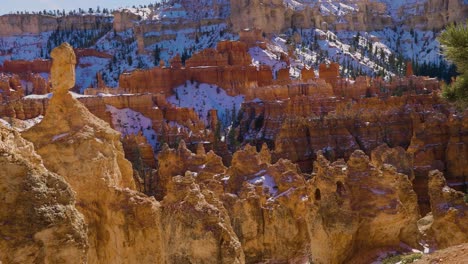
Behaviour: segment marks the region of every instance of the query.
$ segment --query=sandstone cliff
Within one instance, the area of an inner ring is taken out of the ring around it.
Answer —
[[[105,16],[93,15],[69,15],[61,17],[57,17],[48,15],[30,14],[23,15],[15,14],[6,15],[0,16],[0,36],[12,36],[24,34],[38,34],[59,29],[60,30],[84,30],[99,29],[111,26],[112,20]]]
[[[468,6],[463,0],[453,0],[439,1],[435,0],[419,1],[370,1],[366,0],[354,1],[349,0],[320,2],[314,1],[296,1],[292,2],[279,0],[270,0],[266,1],[256,0],[245,0],[239,1],[231,0],[231,11],[230,20],[234,30],[238,32],[245,28],[259,28],[268,33],[279,33],[291,28],[308,28],[313,27],[325,30],[332,29],[338,31],[348,30],[355,31],[365,31],[380,30],[400,23],[407,28],[417,28],[425,30],[441,29],[450,23],[465,19]]]
[[[122,146],[119,140],[120,134],[110,128],[108,124],[93,115],[66,91],[74,85],[74,66],[75,60],[73,51],[68,45],[62,45],[51,54],[54,59],[52,70],[52,82],[54,93],[42,122],[28,131],[24,132],[24,136],[33,142],[38,152],[42,157],[47,168],[63,176],[77,194],[77,207],[84,216],[88,229],[89,250],[87,258],[89,263],[141,263],[153,261],[160,262],[162,258],[160,232],[158,223],[159,217],[159,205],[156,201],[134,191],[135,185],[132,176],[133,172],[130,164],[124,157]],[[155,239],[144,239],[151,235]]]
[[[21,137],[18,132],[7,129],[0,124],[0,192],[0,238],[0,262],[7,263],[86,263],[88,247],[87,227],[82,214],[75,208],[75,195],[69,184],[60,176],[47,170],[42,163],[42,159],[36,153],[32,144]]]
[[[413,162],[405,164],[403,172],[413,178],[423,214],[429,212],[429,200],[427,192],[427,176],[429,171],[433,169],[445,170],[449,184],[461,190],[466,180],[466,172],[462,160],[466,160],[466,146],[468,142],[465,135],[466,113],[458,112],[446,105],[435,95],[413,95],[383,99],[376,98],[362,99],[355,102],[333,98],[316,99],[311,96],[296,97],[279,101],[267,101],[259,103],[245,103],[241,112],[239,129],[241,141],[250,142],[259,146],[265,142],[274,150],[272,159],[286,158],[300,165],[302,170],[308,172],[312,170],[312,161],[316,159],[315,152],[321,149],[325,156],[333,161],[339,158],[349,158],[354,150],[360,149],[370,155],[372,150],[384,143],[393,146],[400,146],[413,156]],[[397,166],[395,158],[387,157],[387,162]],[[409,171],[410,163],[415,173]]]
[[[282,159],[275,163],[271,164],[271,154],[265,144],[259,153],[254,147],[248,146],[234,153],[231,166],[227,168],[222,165],[219,158],[212,153],[207,154],[201,146],[193,153],[182,143],[177,150],[165,148],[159,156],[160,168],[158,179],[167,194],[162,203],[165,209],[176,197],[184,196],[188,207],[184,210],[198,215],[201,210],[218,213],[212,219],[219,222],[231,244],[239,240],[247,263],[255,263],[265,261],[281,262],[313,260],[318,263],[344,263],[363,252],[375,249],[398,246],[402,242],[417,247],[418,233],[416,224],[419,214],[416,195],[407,176],[399,173],[395,167],[385,164],[374,166],[366,155],[360,151],[354,152],[347,164],[343,160],[330,164],[320,152],[312,177],[302,174],[296,165],[287,160]],[[396,150],[386,148],[374,156],[391,157]],[[210,211],[206,206],[203,197],[212,205]],[[195,211],[189,207],[193,204],[200,204]],[[189,248],[183,244],[178,247],[190,252]],[[185,193],[189,187],[191,191],[189,196]],[[407,167],[396,164],[399,169]],[[185,171],[185,176],[176,176]],[[181,210],[173,205],[172,210]],[[184,223],[184,217],[177,216]],[[206,250],[216,251],[208,246]]]
[[[52,82],[54,93],[49,103],[46,114],[42,122],[22,134],[33,142],[45,165],[50,170],[61,174],[76,192],[77,208],[83,215],[88,228],[87,238],[89,242],[88,263],[209,263],[213,261],[213,256],[217,256],[219,262],[230,263],[244,263],[243,252],[238,241],[229,224],[227,213],[222,211],[216,201],[206,192],[201,193],[196,185],[179,181],[175,178],[167,183],[169,192],[164,199],[162,205],[154,199],[136,191],[132,168],[129,161],[125,160],[119,133],[114,130],[104,121],[93,115],[67,91],[74,85],[74,54],[69,45],[63,44],[52,52],[53,63],[51,73]],[[197,216],[198,229],[194,224],[193,216]]]
[[[437,246],[440,249],[468,242],[468,204],[466,201],[466,194],[454,190],[447,186],[446,180],[441,172],[435,170],[429,173],[429,193],[433,218],[433,222],[430,228],[430,231],[436,240]]]

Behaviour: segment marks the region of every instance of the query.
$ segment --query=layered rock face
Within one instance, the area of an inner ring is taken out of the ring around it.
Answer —
[[[239,241],[230,223],[230,219],[226,211],[214,193],[205,188],[201,188],[195,181],[197,175],[186,171],[185,176],[177,176],[172,178],[167,187],[168,192],[161,204],[163,207],[162,225],[165,227],[163,232],[166,239],[166,253],[171,263],[231,263],[238,264],[245,263],[243,250]]]
[[[288,100],[258,103],[244,103],[239,129],[240,139],[260,145],[266,141],[274,151],[274,159],[286,158],[300,165],[304,171],[311,171],[316,150],[322,150],[327,157],[333,160],[340,158],[348,158],[354,150],[360,149],[368,153],[383,143],[408,149],[408,153],[414,157],[412,163],[415,179],[415,185],[421,204],[429,204],[427,192],[427,173],[433,169],[445,170],[449,183],[461,190],[466,182],[465,166],[461,160],[466,160],[466,147],[467,143],[465,123],[466,113],[460,113],[444,106],[438,97],[430,95],[394,97],[382,100],[377,98],[361,99],[355,103],[330,98],[318,100],[311,97],[299,97]],[[428,212],[429,207],[424,207],[423,211]],[[403,173],[410,173],[407,168]]]
[[[218,43],[217,49],[207,49],[195,54],[185,62],[186,68],[180,68],[180,63],[176,59],[172,60],[171,68],[164,68],[158,67],[148,70],[138,70],[130,73],[122,74],[119,79],[119,83],[121,87],[129,92],[134,93],[146,92],[172,94],[172,88],[183,84],[187,81],[195,81],[203,83],[215,84],[225,89],[230,95],[249,94],[249,88],[257,87],[257,83],[267,82],[271,83],[272,79],[263,81],[259,73],[255,67],[250,66],[251,58],[247,52],[247,48],[246,44],[241,42],[226,41]]]
[[[443,1],[431,0],[427,0],[422,7],[423,12],[418,13],[416,16],[410,12],[405,12],[405,8],[411,9],[412,5],[406,6],[404,6],[398,11],[404,14],[402,18],[403,20],[408,19],[410,23],[406,22],[408,26],[417,28],[426,29],[441,29],[450,23],[462,21],[466,18],[466,15],[468,11],[468,6],[465,0],[447,0]],[[417,6],[417,3],[413,4]]]
[[[418,232],[416,224],[419,215],[416,195],[407,176],[397,172],[397,168],[387,164],[374,166],[366,155],[361,151],[354,152],[347,163],[341,160],[331,164],[320,153],[312,177],[301,174],[297,166],[286,159],[271,164],[271,154],[265,144],[259,153],[254,147],[247,146],[233,155],[232,164],[228,169],[221,164],[220,158],[211,153],[206,154],[200,146],[196,153],[189,152],[183,143],[177,150],[167,148],[158,156],[160,164],[159,178],[167,194],[162,203],[164,205],[180,194],[186,195],[183,190],[191,186],[191,194],[185,198],[189,204],[199,203],[200,199],[211,197],[212,211],[218,212],[222,219],[221,223],[227,233],[234,232],[242,247],[246,263],[255,263],[267,260],[275,262],[300,261],[310,260],[319,263],[344,263],[360,253],[372,249],[390,246],[398,247],[400,241],[417,247]],[[380,161],[399,151],[387,147],[375,155]],[[187,170],[185,176],[175,176]],[[407,166],[398,164],[399,169],[403,169]],[[198,215],[203,206],[193,213]]]
[[[0,102],[4,102],[7,103],[11,101],[15,101],[19,100],[23,95],[24,97],[24,90],[20,83],[20,79],[17,75],[13,75],[13,76],[1,73],[0,76]]]
[[[228,0],[219,0],[215,1],[207,0],[170,0],[155,8],[121,9],[113,13],[114,17],[114,29],[118,32],[132,28],[136,34],[139,52],[146,53],[145,47],[158,43],[162,41],[174,39],[178,34],[182,34],[188,39],[194,40],[207,31],[212,26],[225,28],[230,9]]]
[[[291,100],[266,103],[252,102],[250,117],[268,113],[269,118],[249,120],[249,129],[263,129],[263,133],[275,139],[276,149],[272,154],[264,144],[260,152],[249,146],[234,153],[230,167],[225,167],[221,158],[211,151],[207,153],[202,144],[198,145],[196,153],[190,152],[182,140],[177,149],[163,148],[158,157],[158,173],[150,175],[152,183],[141,189],[149,189],[160,202],[136,191],[133,169],[124,156],[119,133],[111,129],[106,122],[96,117],[67,91],[74,86],[74,66],[76,59],[70,46],[62,45],[52,53],[51,83],[54,93],[48,104],[44,121],[22,134],[33,143],[48,169],[63,176],[76,193],[77,208],[83,215],[87,229],[88,252],[84,251],[81,257],[91,263],[240,263],[306,261],[321,263],[342,263],[361,258],[362,253],[388,247],[399,248],[402,243],[418,248],[418,231],[416,223],[419,218],[417,198],[410,181],[414,174],[412,156],[399,147],[378,146],[383,142],[391,142],[394,146],[409,144],[413,135],[411,129],[396,129],[372,138],[371,131],[378,131],[377,126],[370,124],[379,120],[373,108],[382,107],[379,99],[368,99],[349,105],[332,98],[313,100],[305,95]],[[403,123],[412,125],[411,118],[401,120],[408,102],[419,111],[423,112],[434,105],[434,98],[427,96],[416,99],[410,97],[394,98],[386,101],[386,127],[399,127]],[[311,122],[311,113],[316,116],[315,123],[332,117],[332,109],[343,121],[327,121],[337,137],[331,137],[338,151],[317,145],[329,143],[327,132],[314,139],[317,128],[305,129]],[[309,152],[326,149],[304,157],[313,156],[316,161],[311,167],[312,157],[298,163],[313,169],[312,174],[302,174],[299,166],[288,160],[281,159],[281,154],[290,157],[304,144]],[[143,96],[135,99],[142,111],[155,102],[161,106],[167,104],[163,98]],[[293,144],[281,137],[282,133],[304,133],[302,143]],[[298,119],[291,119],[290,125],[301,124],[304,129],[277,130],[293,114]],[[111,101],[123,108],[130,106],[130,99],[123,97],[108,97]],[[138,136],[123,138],[135,145],[148,144]],[[434,218],[434,233],[438,232],[438,219],[447,220],[443,212]],[[104,103],[104,110],[93,110],[110,119]],[[460,233],[466,230],[456,224],[450,227]],[[358,147],[371,153],[372,160],[362,151]],[[151,155],[146,153],[140,157],[149,160]],[[347,122],[364,124],[356,127]],[[348,161],[341,160],[340,156],[346,156]],[[354,142],[354,147],[343,143]],[[331,163],[324,156],[336,161]],[[92,97],[81,100],[97,100]],[[165,116],[171,115],[167,109]]]
[[[128,135],[127,130],[122,127],[117,127],[112,120],[112,113],[108,111],[108,107],[111,106],[120,110],[130,109],[136,113],[151,120],[149,128],[155,131],[158,137],[158,141],[174,145],[182,139],[190,144],[202,141],[214,142],[214,135],[213,130],[206,130],[204,122],[199,117],[194,109],[174,107],[167,102],[164,96],[147,94],[140,95],[127,95],[80,97],[77,99],[87,107],[89,111],[121,132],[124,136]],[[0,105],[0,116],[6,116],[21,119],[31,119],[41,115],[45,115],[49,101],[47,97],[42,99],[27,99],[11,101],[7,104]],[[142,147],[140,151],[147,152]],[[217,115],[213,115],[213,119],[216,119]],[[133,120],[127,120],[128,124]],[[210,128],[216,127],[210,124]],[[152,151],[156,150],[154,145]],[[161,143],[158,149],[163,145]],[[148,128],[146,125],[144,129]]]
[[[320,245],[322,238],[329,237],[330,241],[325,244],[326,255],[334,257],[329,261],[323,261],[332,263],[344,261],[347,254],[353,255],[351,248],[356,252],[362,253],[381,246],[394,246],[400,241],[417,248],[418,234],[416,223],[419,217],[416,193],[412,189],[411,183],[406,175],[398,173],[395,167],[385,164],[380,167],[376,167],[371,164],[369,158],[361,151],[354,151],[347,163],[340,161],[330,164],[319,154],[315,167],[317,178],[311,180],[315,181],[314,198],[319,205],[317,216],[327,215],[331,221],[327,221],[322,217],[314,218],[317,223],[323,222],[322,227],[317,228],[313,225],[311,231],[317,239],[313,240],[314,244]],[[341,247],[342,253],[336,253],[335,244],[342,241]],[[337,226],[347,226],[341,231],[336,230]],[[325,252],[321,250],[317,252],[318,257]],[[346,249],[345,244],[351,247]]]
[[[268,33],[279,32],[284,29],[286,19],[290,19],[292,15],[292,10],[288,10],[284,5],[282,0],[275,0],[261,1],[257,0],[251,1],[239,1],[231,0],[231,22],[235,31],[240,31],[246,28],[259,28]]]
[[[401,1],[397,3],[393,1],[328,1],[327,3],[304,1],[289,2],[280,0],[259,1],[261,0],[239,1],[231,0],[231,13],[230,20],[235,31],[239,31],[245,28],[259,28],[268,33],[279,33],[289,28],[308,28],[313,27],[326,30],[330,28],[339,31],[347,30],[356,31],[366,31],[379,30],[397,24],[402,24],[410,28],[417,28],[425,30],[440,29],[455,21],[462,21],[466,16],[468,5],[462,0],[455,0],[439,1],[435,0],[419,1]]]
[[[428,186],[433,220],[430,230],[436,241],[438,248],[444,248],[468,242],[468,205],[465,194],[448,187],[445,179],[443,175],[440,171],[434,170],[429,173],[429,182]]]
[[[34,143],[37,150],[44,160],[45,166],[52,171],[61,174],[76,192],[77,208],[81,212],[88,227],[87,238],[89,246],[87,257],[88,263],[206,263],[213,262],[213,256],[217,256],[220,263],[244,263],[243,252],[230,226],[227,214],[217,209],[217,202],[206,192],[196,191],[198,186],[184,180],[171,179],[168,183],[168,194],[163,201],[162,205],[154,199],[136,191],[132,168],[129,161],[125,160],[119,133],[111,129],[107,123],[91,114],[84,105],[75,99],[66,91],[74,85],[74,68],[75,58],[69,45],[64,44],[52,52],[53,63],[51,73],[54,94],[48,105],[47,112],[42,122],[24,133],[24,136]],[[193,220],[195,213],[199,216],[195,227]]]
[[[51,61],[49,60],[44,60],[38,59],[40,60],[28,61],[20,60],[8,61],[8,60],[3,63],[3,71],[11,73],[22,74],[29,72],[38,73],[49,73],[50,71],[51,65]]]
[[[467,112],[461,113],[442,114],[446,111],[429,114],[420,112],[412,116],[413,128],[413,133],[410,144],[407,151],[414,156],[415,188],[421,196],[418,198],[426,203],[430,200],[427,191],[428,173],[432,170],[436,170],[444,171],[449,185],[459,191],[466,191],[465,189],[468,181],[466,163],[468,155],[467,143],[468,139],[466,135],[467,127]]]
[[[111,129],[108,124],[94,116],[80,103],[66,91],[74,85],[74,67],[75,59],[73,51],[70,46],[63,45],[53,51],[52,82],[54,93],[43,121],[32,129],[25,132],[24,136],[34,143],[37,150],[44,160],[45,167],[63,176],[77,194],[77,207],[83,214],[88,227],[88,237],[90,248],[88,255],[88,263],[138,263],[161,260],[160,245],[158,220],[159,214],[159,205],[156,201],[134,191],[135,185],[132,176],[133,172],[130,164],[124,157],[119,133]],[[150,240],[143,238],[150,235],[155,238]]]
[[[75,195],[69,184],[60,176],[47,170],[42,163],[42,159],[36,153],[32,144],[21,137],[18,132],[7,129],[0,124],[0,192],[0,238],[0,262],[7,263],[86,263],[88,247],[87,227],[82,214],[75,208]]]
[[[46,15],[38,15],[36,14],[24,15],[11,14],[0,16],[0,36],[10,36],[26,34],[39,34],[44,32],[53,31],[58,29],[63,30],[69,30],[73,29],[78,30],[84,30],[97,29],[111,26],[112,20],[108,17],[93,15],[72,15],[61,17],[57,17]]]

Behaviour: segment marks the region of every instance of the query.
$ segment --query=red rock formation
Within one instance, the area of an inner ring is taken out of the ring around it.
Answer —
[[[446,114],[439,112],[425,112],[421,111],[413,116],[413,133],[408,151],[414,156],[415,187],[420,195],[419,199],[427,204],[429,199],[427,192],[428,172],[436,169],[441,171],[445,171],[448,183],[456,189],[462,191],[468,180],[466,166],[461,164],[466,164],[468,153],[467,147],[468,139],[465,132],[467,128],[466,123],[467,118],[466,113],[450,113]],[[424,212],[428,212],[428,208],[423,207]]]
[[[406,72],[405,76],[408,77],[413,76],[414,74],[412,64],[409,60],[406,64]]]
[[[165,227],[163,230],[163,236],[167,238],[164,251],[170,261],[176,263],[184,262],[217,263],[231,263],[240,264],[245,263],[245,258],[243,250],[238,238],[234,231],[228,214],[222,204],[214,193],[196,182],[198,175],[188,171],[182,176],[176,176],[171,178],[167,186],[168,194],[161,203],[164,213],[161,218],[161,224]],[[174,230],[181,230],[181,232]]]
[[[322,150],[329,159],[346,158],[356,149],[361,149],[370,154],[372,150],[384,143],[393,146],[408,148],[408,152],[414,157],[414,165],[415,186],[423,212],[428,213],[427,174],[430,169],[446,170],[449,184],[461,190],[467,180],[464,162],[467,156],[466,149],[468,142],[465,135],[467,129],[465,124],[466,114],[456,113],[444,106],[439,97],[430,95],[411,95],[413,96],[393,97],[383,100],[377,98],[361,99],[354,103],[346,100],[330,99],[315,99],[311,96],[293,98],[289,100],[255,103],[247,103],[243,105],[240,128],[240,139],[258,145],[267,142],[274,151],[274,159],[287,158],[300,165],[302,170],[309,172],[312,168],[311,164],[317,150]]]
[[[315,80],[315,73],[313,68],[308,68],[304,67],[301,71],[301,80],[305,82],[309,80]]]
[[[136,134],[125,135],[122,140],[123,145],[127,159],[132,162],[135,166],[140,161],[144,167],[144,165],[149,168],[156,168],[156,162],[154,154],[153,149],[144,136],[140,133],[135,135]],[[137,169],[134,165],[134,169]]]
[[[50,72],[51,64],[51,60],[37,59],[33,61],[18,60],[12,61],[7,60],[4,62],[3,69],[6,72],[19,74],[23,74],[28,72],[39,73],[48,73]]]
[[[32,92],[27,91],[30,93],[40,95],[50,93],[51,91],[50,83],[40,75],[38,74],[30,74],[26,80],[32,83]]]
[[[80,58],[85,57],[93,57],[111,59],[112,57],[113,56],[107,53],[98,51],[94,49],[84,48],[75,48],[74,51],[78,61],[79,61]]]
[[[197,67],[204,66],[202,67],[217,66],[225,66],[229,65],[228,60],[229,60],[228,55],[229,54],[223,53],[219,53],[217,50],[208,48],[194,54],[191,58],[186,61],[186,67],[188,68]]]
[[[18,100],[23,96],[25,92],[22,86],[21,87],[20,79],[18,75],[12,75],[0,73],[0,102],[4,102],[7,103]]]
[[[155,67],[149,70],[137,70],[130,73],[124,73],[120,75],[119,79],[119,83],[120,87],[131,93],[141,93],[150,92],[155,94],[162,93],[168,95],[172,94],[172,88],[183,84],[187,79],[185,72],[183,70],[166,68]]]
[[[400,241],[416,246],[418,211],[415,194],[411,189],[411,183],[405,175],[398,174],[395,168],[389,165],[374,167],[362,152],[355,152],[347,164],[342,161],[331,164],[320,154],[314,177],[307,182],[296,165],[284,159],[271,164],[271,155],[265,144],[259,153],[254,147],[247,146],[234,154],[232,165],[228,168],[224,167],[219,158],[211,152],[207,154],[200,146],[196,154],[189,151],[182,141],[177,150],[165,148],[158,157],[160,164],[159,181],[164,189],[160,191],[169,193],[163,200],[163,205],[179,196],[192,197],[191,201],[196,201],[208,193],[216,205],[213,209],[228,213],[230,226],[241,244],[247,264],[267,259],[278,262],[297,261],[311,258],[320,263],[344,263],[348,259],[370,249],[389,246],[399,246]],[[192,186],[190,190],[198,195],[188,196],[182,187],[174,189],[174,182]],[[366,236],[355,241],[354,236]],[[186,171],[185,177],[176,176]]]
[[[325,64],[320,64],[319,67],[319,78],[323,79],[334,87],[338,86],[337,85],[338,78],[340,77],[339,72],[339,64],[331,62],[329,65]]]
[[[277,76],[276,80],[278,84],[284,85],[290,83],[291,81],[289,74],[289,68],[284,68],[286,69],[281,69],[277,71]]]
[[[170,64],[171,68],[178,69],[180,69],[182,66],[182,61],[180,55],[181,54],[177,54],[176,56],[171,59]]]
[[[259,28],[268,33],[279,34],[291,28],[318,28],[327,31],[330,27],[337,31],[368,31],[379,30],[401,22],[405,26],[409,28],[417,28],[425,30],[440,29],[452,22],[461,21],[466,18],[467,6],[462,0],[456,0],[443,2],[435,0],[430,0],[426,2],[405,2],[400,5],[398,10],[392,10],[392,4],[379,1],[353,1],[357,8],[350,12],[340,12],[340,16],[325,11],[313,2],[299,2],[308,6],[304,8],[296,8],[291,3],[278,0],[242,0],[236,1],[230,0],[231,6],[230,22],[237,33],[246,28]],[[332,1],[337,5],[340,1]],[[391,10],[392,15],[388,15]]]
[[[133,166],[135,183],[138,191],[148,194],[152,194],[151,190],[152,180],[154,176],[156,165],[156,161],[153,148],[148,142],[146,138],[140,133],[136,134],[132,134],[126,135],[121,139],[125,154],[125,158],[131,162]]]
[[[198,173],[197,178],[197,182],[203,183],[206,180],[212,180],[214,175],[218,175],[220,176],[226,172],[226,167],[222,164],[222,159],[213,152],[205,153],[203,146],[199,144],[197,155],[194,155],[186,146],[185,141],[181,140],[177,149],[171,149],[166,145],[158,155],[159,167],[158,173],[154,182],[156,184],[152,186],[155,191],[155,198],[162,199],[167,193],[167,187],[170,183],[173,176],[183,174],[187,171],[195,172]],[[222,186],[220,185],[220,189],[222,190]]]
[[[413,163],[413,157],[411,154],[407,153],[405,149],[401,147],[390,148],[385,144],[384,144],[372,150],[371,155],[372,163],[377,167],[381,167],[385,165],[383,164],[388,164],[394,166],[398,172],[407,175],[410,180],[414,180]]]

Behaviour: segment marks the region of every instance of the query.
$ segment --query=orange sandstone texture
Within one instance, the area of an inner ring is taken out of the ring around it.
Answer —
[[[468,242],[468,204],[466,201],[466,194],[455,190],[447,186],[447,183],[443,175],[440,171],[436,170],[429,172],[429,194],[433,219],[433,223],[430,227],[430,231],[435,239],[437,244],[437,248],[444,248]]]
[[[42,158],[34,150],[34,146],[29,142],[23,139],[19,133],[6,128],[0,124],[0,176],[0,220],[1,224],[0,231],[0,263],[86,263],[88,247],[87,227],[82,215],[76,208],[76,195],[69,183],[61,176],[52,172],[44,167]]]
[[[93,115],[78,101],[71,96],[66,90],[74,85],[73,70],[74,56],[69,46],[63,45],[53,51],[54,62],[52,80],[54,87],[54,95],[50,101],[43,122],[22,134],[34,143],[35,147],[42,157],[47,168],[63,176],[76,193],[77,207],[82,214],[88,228],[87,235],[89,246],[87,257],[88,263],[180,263],[180,261],[195,262],[207,262],[218,256],[219,262],[232,263],[244,263],[243,252],[237,239],[228,225],[220,226],[221,221],[229,223],[227,216],[220,215],[213,207],[214,200],[210,199],[209,193],[204,194],[205,198],[197,194],[191,195],[196,186],[186,189],[187,196],[177,187],[173,188],[175,196],[165,199],[163,205],[151,198],[137,191],[130,162],[125,159],[119,133],[113,130],[107,123]],[[186,214],[189,210],[197,211],[201,230],[192,226],[192,214]],[[176,230],[191,230],[190,234]],[[183,207],[188,210],[177,210]]]
[[[312,177],[301,174],[297,166],[289,161],[282,159],[273,164],[271,160],[271,154],[265,144],[259,153],[255,148],[248,145],[234,154],[231,166],[227,168],[222,165],[219,158],[211,152],[207,153],[200,146],[194,154],[182,143],[177,150],[165,148],[158,158],[160,163],[159,179],[167,194],[161,204],[165,204],[179,196],[186,196],[187,204],[198,203],[203,198],[211,200],[212,208],[223,220],[213,216],[213,221],[220,221],[220,225],[226,227],[225,232],[234,232],[243,248],[246,263],[254,263],[267,259],[277,262],[312,260],[318,263],[342,263],[363,251],[380,247],[397,246],[402,242],[415,246],[418,236],[416,222],[419,217],[416,195],[412,190],[410,181],[406,175],[400,174],[392,165],[374,166],[366,155],[360,151],[354,152],[347,164],[341,160],[331,164],[320,152]],[[200,205],[196,211],[189,208],[184,210],[197,214],[204,207]],[[192,188],[188,196],[180,184]],[[186,248],[182,244],[177,248]],[[176,176],[185,172],[184,176]]]

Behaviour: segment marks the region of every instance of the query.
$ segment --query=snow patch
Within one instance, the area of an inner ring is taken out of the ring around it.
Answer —
[[[203,120],[207,126],[209,123],[208,113],[210,109],[216,109],[219,119],[224,126],[228,126],[233,120],[231,118],[237,116],[237,111],[240,109],[241,105],[244,101],[244,96],[240,95],[236,96],[229,96],[221,87],[204,83],[200,83],[187,81],[184,85],[179,86],[174,89],[175,94],[167,99],[168,102],[179,107],[194,108],[201,120]]]
[[[267,188],[271,196],[272,196],[276,195],[277,191],[277,186],[273,178],[269,175],[265,175],[267,174],[263,175],[258,177],[256,177],[248,181],[250,183],[254,185],[261,185],[265,188]]]
[[[141,132],[143,136],[145,136],[150,145],[153,147],[153,151],[158,146],[157,135],[153,128],[151,119],[143,115],[139,112],[137,112],[128,108],[120,109],[114,107],[110,105],[106,105],[106,111],[110,112],[112,116],[112,121],[113,127],[124,135],[135,135]]]
[[[53,142],[58,140],[62,138],[67,136],[69,133],[64,133],[57,135],[53,136],[52,140]]]

